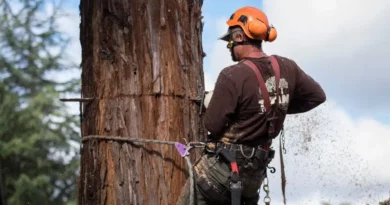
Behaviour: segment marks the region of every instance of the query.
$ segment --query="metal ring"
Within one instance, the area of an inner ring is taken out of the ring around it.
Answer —
[[[249,159],[253,157],[255,152],[255,148],[252,147],[252,152],[250,156],[249,157],[245,155],[244,151],[243,150],[243,146],[241,143],[240,148],[241,153],[245,158]]]
[[[266,203],[270,203],[271,202],[271,198],[269,196],[265,196],[264,199],[265,204]]]
[[[269,192],[269,188],[268,185],[264,185],[266,186],[263,186],[263,190],[268,193]]]
[[[269,182],[268,177],[266,177],[263,179],[263,183],[267,185],[268,185]]]

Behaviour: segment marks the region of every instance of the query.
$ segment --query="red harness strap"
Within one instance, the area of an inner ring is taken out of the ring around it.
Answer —
[[[264,100],[264,104],[267,112],[271,111],[271,104],[269,94],[265,84],[265,81],[256,65],[252,62],[253,61],[248,60],[241,61],[248,66],[253,70],[256,75],[261,91],[262,96]],[[279,65],[275,57],[276,56],[269,56],[271,63],[273,69],[275,74],[276,88],[276,105],[280,104],[279,103],[279,86],[280,74],[280,70]],[[266,55],[262,56],[260,57],[266,57]]]
[[[240,62],[242,62],[248,66],[253,70],[256,75],[261,91],[261,94],[263,98],[266,111],[267,120],[268,124],[268,135],[270,139],[274,138],[276,133],[274,121],[277,117],[274,111],[271,107],[271,104],[269,95],[264,79],[256,65],[251,61],[249,60],[244,60]],[[273,69],[275,74],[276,88],[275,86],[276,92],[276,96],[275,100],[276,102],[276,106],[278,106],[279,102],[279,90],[280,70],[279,65],[275,57],[276,56],[269,56],[271,63]],[[260,56],[260,58],[262,57],[266,57],[265,53],[264,55]]]
[[[271,60],[272,67],[275,73],[276,88],[276,104],[278,107],[279,103],[279,94],[280,90],[279,88],[280,74],[280,70],[279,65],[275,56],[270,56],[270,60]]]

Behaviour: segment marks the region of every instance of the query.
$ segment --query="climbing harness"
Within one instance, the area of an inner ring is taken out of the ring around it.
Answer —
[[[268,129],[268,136],[270,140],[276,138],[278,134],[275,127],[275,122],[278,118],[276,115],[275,110],[272,108],[268,91],[263,78],[258,68],[252,61],[244,59],[240,62],[242,62],[251,68],[256,75],[261,92],[261,94],[264,100],[265,109],[267,117]],[[286,204],[285,189],[286,182],[285,175],[283,156],[286,152],[285,146],[284,130],[282,125],[279,142],[280,146],[280,155],[282,188],[283,200],[284,204]],[[279,92],[280,70],[279,65],[275,57],[276,56],[269,56],[270,61],[275,74],[276,95],[275,104],[276,109],[279,104]],[[265,204],[269,205],[271,200],[269,196],[269,190],[267,172],[265,169],[265,180],[263,188],[266,193],[264,200]],[[275,173],[275,168],[271,168],[271,173]],[[263,52],[260,57],[267,57]]]
[[[270,98],[267,87],[266,87],[264,79],[256,65],[251,61],[246,59],[245,59],[240,62],[242,62],[252,69],[256,75],[261,92],[262,97],[264,101],[265,108],[267,121],[268,125],[268,136],[271,140],[277,137],[277,135],[275,127],[275,122],[278,118],[276,115],[275,110],[271,108],[273,107],[271,105]],[[279,104],[279,88],[280,72],[279,65],[275,57],[276,56],[269,56],[275,75],[276,94],[275,105],[277,108]],[[266,56],[263,52],[261,56],[262,57],[266,57]]]
[[[194,176],[192,167],[191,162],[189,156],[189,151],[193,148],[203,148],[205,147],[205,143],[201,142],[191,142],[187,143],[185,139],[186,145],[178,142],[171,141],[157,140],[138,138],[129,138],[118,136],[104,136],[94,135],[90,135],[88,136],[82,137],[82,141],[83,143],[93,139],[110,141],[111,140],[120,142],[133,143],[151,143],[163,145],[174,145],[178,151],[181,156],[185,158],[188,168],[189,172],[190,184],[190,205],[195,205],[194,202],[194,196],[195,192],[194,187]]]

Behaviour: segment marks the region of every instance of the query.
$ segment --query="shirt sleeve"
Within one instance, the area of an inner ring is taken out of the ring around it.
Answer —
[[[206,129],[210,132],[212,138],[219,138],[231,121],[235,113],[236,108],[238,101],[238,95],[234,84],[231,79],[228,78],[225,74],[221,72],[218,77],[215,86],[209,105],[206,110],[204,118],[204,125]]]
[[[290,100],[288,111],[287,114],[294,114],[301,113],[309,111],[314,108],[326,101],[326,96],[324,91],[320,85],[311,77],[302,70],[294,63],[296,66],[296,85],[294,93]]]

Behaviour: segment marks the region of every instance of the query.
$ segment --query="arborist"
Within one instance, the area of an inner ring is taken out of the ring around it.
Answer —
[[[277,36],[276,29],[269,24],[267,16],[259,9],[252,7],[244,7],[235,11],[227,22],[228,32],[219,39],[227,41],[227,47],[231,53],[232,59],[236,64],[225,68],[219,73],[214,90],[208,93],[205,98],[204,126],[209,133],[204,154],[194,165],[196,198],[196,205],[240,204],[245,205],[254,205],[258,203],[260,188],[265,176],[267,167],[274,155],[274,150],[270,147],[273,139],[277,137],[282,129],[286,115],[306,112],[318,106],[326,100],[326,96],[321,86],[300,68],[293,60],[277,55],[267,56],[262,49],[262,42],[273,42]],[[181,196],[182,200],[189,196],[185,194]]]

